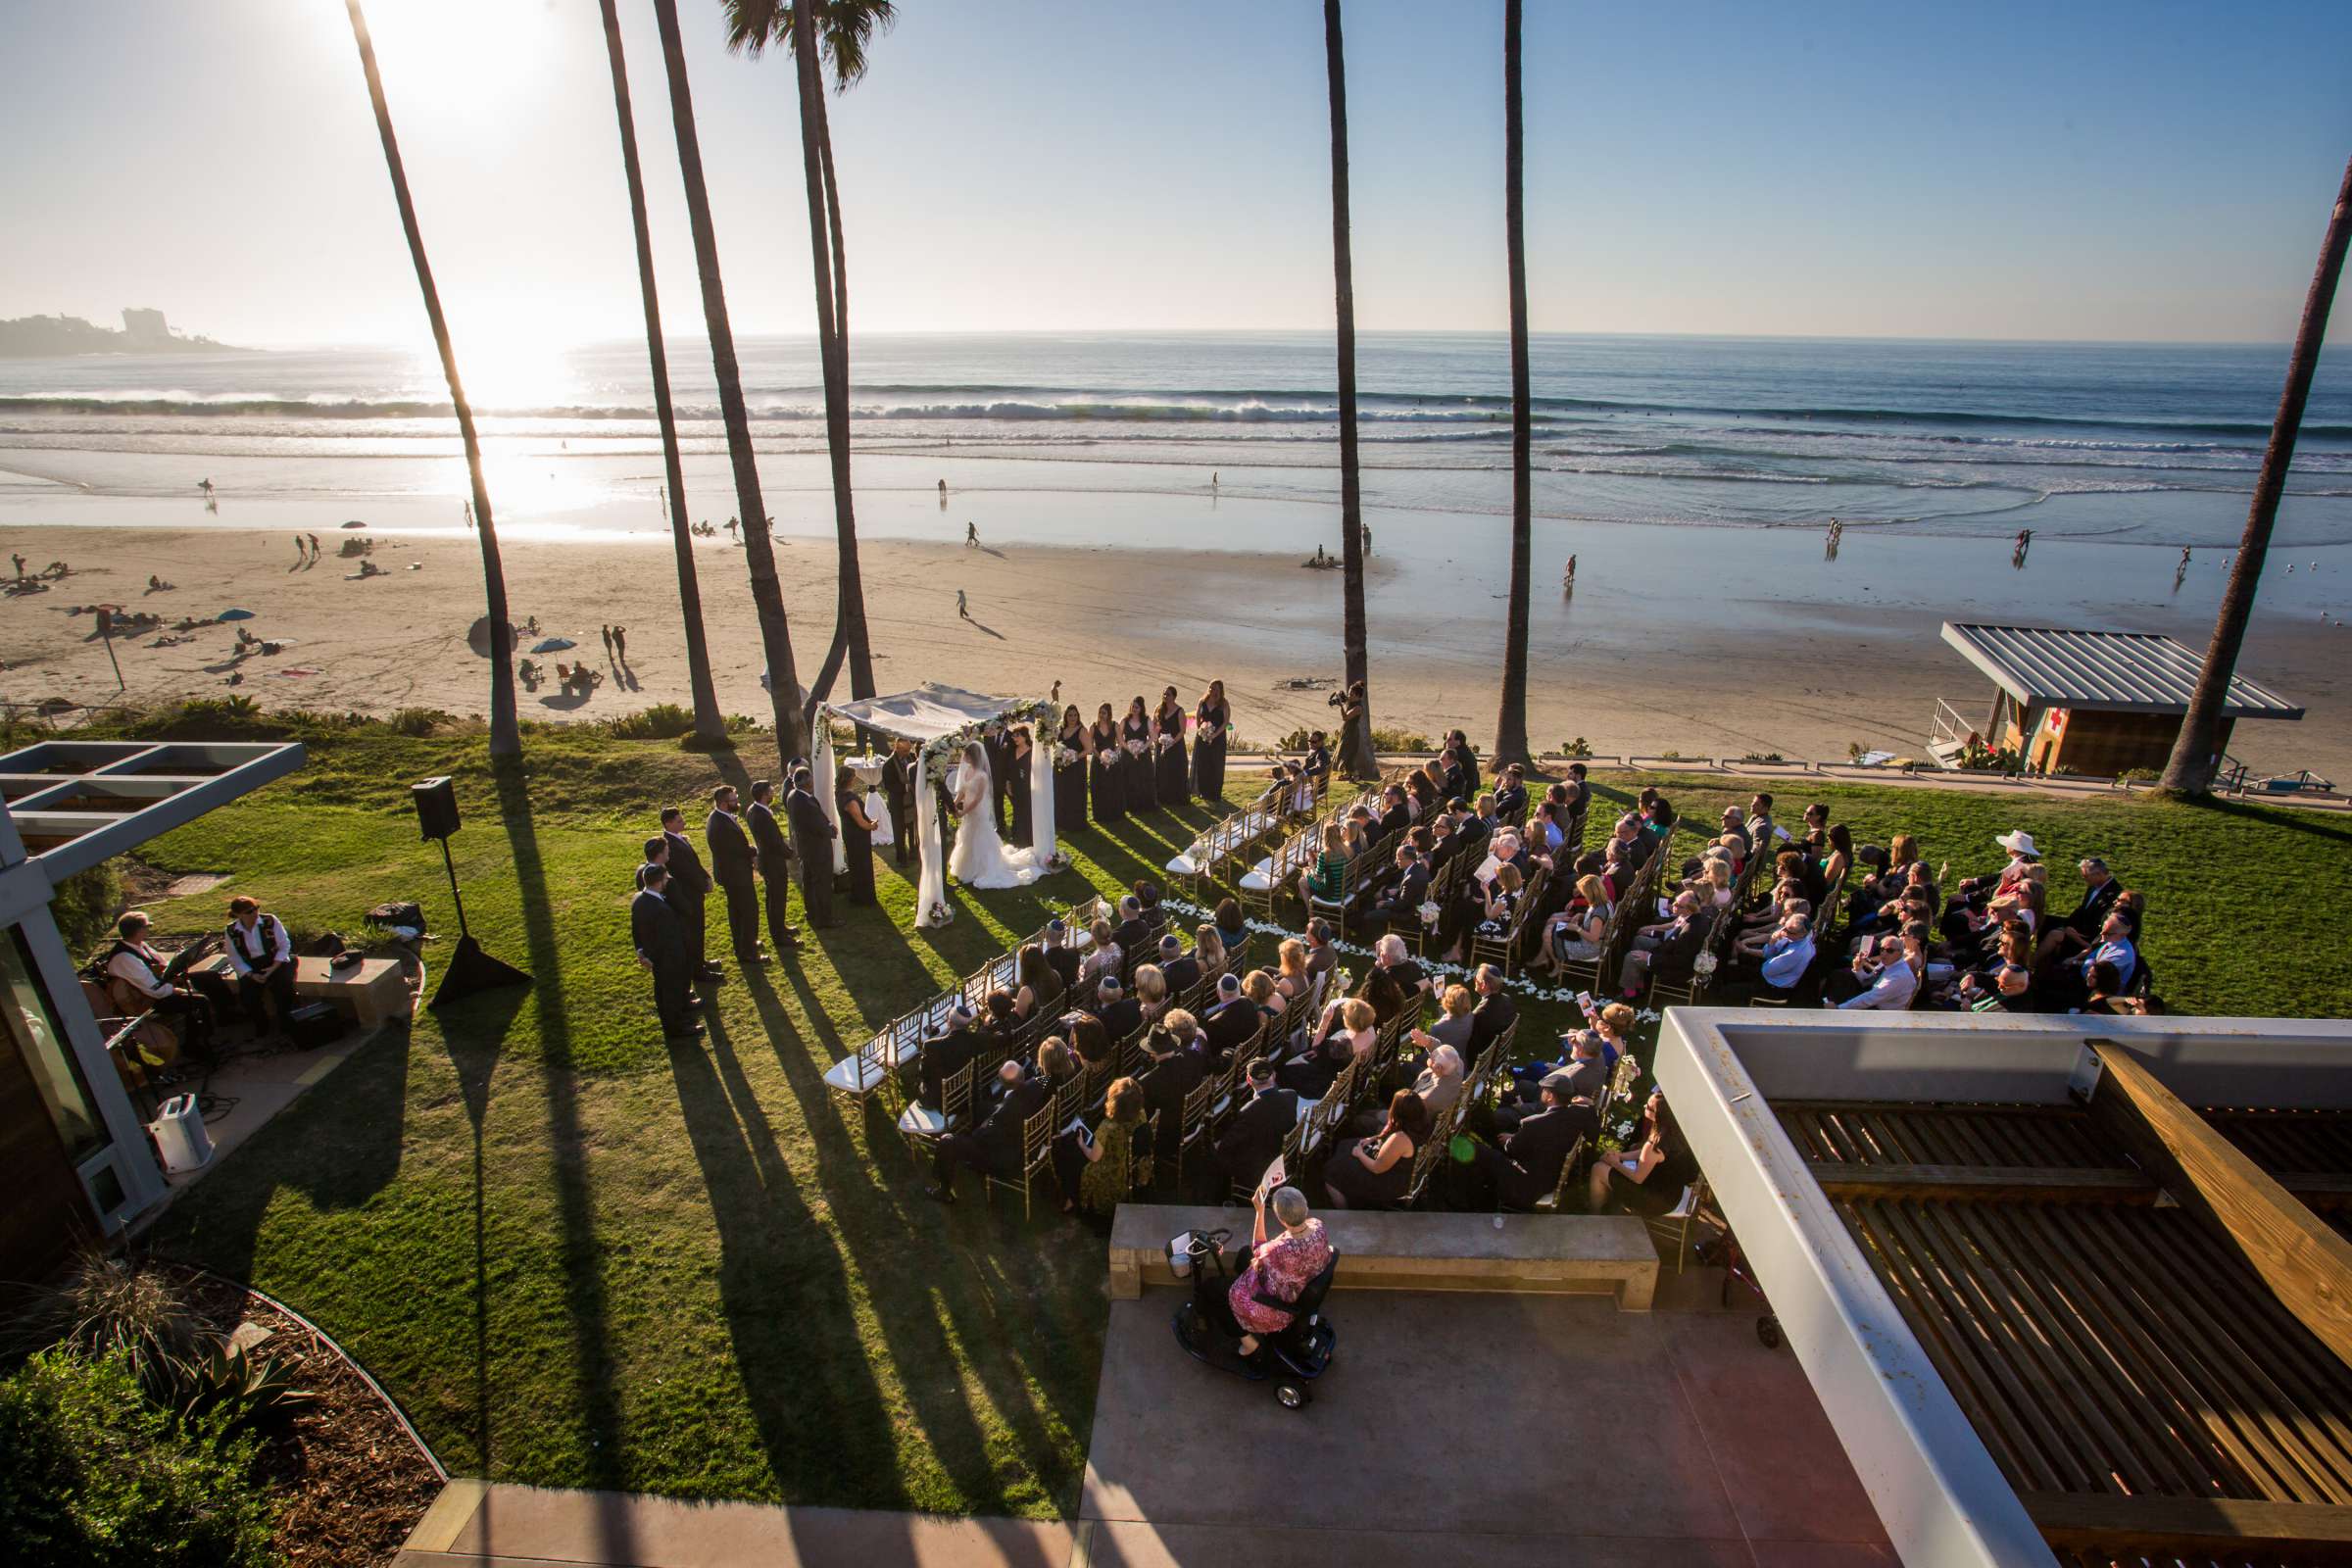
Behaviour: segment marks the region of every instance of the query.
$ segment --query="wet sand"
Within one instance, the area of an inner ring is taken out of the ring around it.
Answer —
[[[1554,524],[1538,528],[1530,736],[1541,750],[1583,735],[1597,752],[1843,759],[1849,745],[1920,754],[1936,697],[1978,711],[1991,690],[1937,635],[1944,617],[2164,631],[2196,644],[2209,628],[2221,559],[2207,556],[2178,601],[2170,594],[2171,559],[2146,549],[2039,541],[2020,574],[1998,541],[1881,537],[1850,527],[1834,565],[1813,531]],[[1301,569],[1319,508],[1222,501],[1204,536],[1260,550],[1018,543],[1014,518],[979,519],[988,548],[877,536],[863,544],[869,621],[884,690],[933,681],[1043,696],[1054,681],[1086,709],[1176,684],[1189,706],[1209,677],[1227,681],[1242,741],[1258,745],[1329,717],[1322,690],[1283,690],[1284,681],[1339,674],[1339,573]],[[338,530],[319,529],[328,559],[297,569],[291,534],[276,528],[10,527],[0,549],[81,568],[46,593],[0,601],[0,694],[13,702],[108,700],[116,682],[91,619],[68,607],[110,601],[176,619],[246,607],[256,636],[292,641],[280,656],[231,661],[232,627],[208,625],[180,647],[150,648],[156,634],[116,640],[130,701],[240,692],[270,707],[378,712],[416,706],[472,714],[486,708],[487,666],[463,640],[481,604],[478,551],[466,534],[379,534],[374,559],[389,574],[356,581]],[[1396,519],[1375,513],[1369,609],[1378,722],[1432,734],[1458,724],[1484,744],[1493,737],[1502,638],[1506,523],[1484,517]],[[523,692],[525,715],[606,717],[688,696],[674,572],[666,535],[518,531],[504,544],[513,612],[581,644],[576,653],[610,675],[585,701]],[[2311,710],[2302,723],[2242,727],[2234,752],[2262,767],[2313,767],[2341,782],[2352,775],[2352,733],[2342,706],[2352,634],[2293,609],[2278,562],[2241,668]],[[721,701],[728,711],[762,715],[761,659],[742,551],[720,536],[695,551]],[[835,559],[830,537],[779,541],[798,669],[812,674],[831,637]],[[606,665],[598,628],[616,621],[628,627],[628,669]],[[2302,582],[2327,595],[2352,564],[2339,549]],[[1578,592],[1561,594],[1558,562],[1569,548],[1580,554]],[[959,540],[969,506],[942,514],[930,525]],[[150,572],[176,583],[172,592],[144,592]]]

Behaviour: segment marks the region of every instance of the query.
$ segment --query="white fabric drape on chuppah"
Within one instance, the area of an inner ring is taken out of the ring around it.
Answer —
[[[1030,756],[1031,829],[1034,858],[1041,867],[1051,865],[1056,855],[1053,756],[1056,748],[1052,737],[1035,734],[1037,725],[1032,724],[1032,750]]]
[[[836,773],[835,756],[830,735],[830,710],[819,709],[814,728],[816,732],[812,765],[812,785],[828,819],[834,828],[834,869],[837,874],[848,870],[847,847],[840,836],[840,813],[835,785]]]
[[[913,781],[919,864],[918,877],[918,906],[915,920],[917,927],[943,925],[954,917],[945,896],[945,851],[937,801],[928,774],[928,760],[918,753]]]

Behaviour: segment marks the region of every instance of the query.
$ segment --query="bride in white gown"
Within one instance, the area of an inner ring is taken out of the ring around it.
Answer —
[[[949,858],[948,870],[961,885],[998,890],[1029,884],[1042,874],[1030,851],[1005,847],[1001,840],[993,808],[993,780],[985,750],[976,742],[966,746],[961,762],[950,772],[949,789],[957,823],[954,847]]]

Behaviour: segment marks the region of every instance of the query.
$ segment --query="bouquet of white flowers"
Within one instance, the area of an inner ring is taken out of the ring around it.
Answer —
[[[1128,739],[1122,743],[1125,750],[1132,757],[1141,758],[1145,750],[1145,742],[1140,739]]]
[[[1079,760],[1079,755],[1073,748],[1061,747],[1056,750],[1054,757],[1054,764],[1057,768],[1074,765]]]
[[[1438,902],[1428,899],[1418,906],[1418,912],[1424,926],[1433,929],[1437,926],[1441,910]]]
[[[1154,737],[1154,748],[1163,753],[1177,743],[1177,738],[1164,732]]]

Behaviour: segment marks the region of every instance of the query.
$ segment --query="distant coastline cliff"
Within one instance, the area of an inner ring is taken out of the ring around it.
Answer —
[[[51,316],[0,320],[0,358],[51,357],[107,354],[162,354],[195,352],[243,352],[206,337],[182,335],[170,327],[162,311],[124,308],[122,330],[106,328],[77,318]]]

